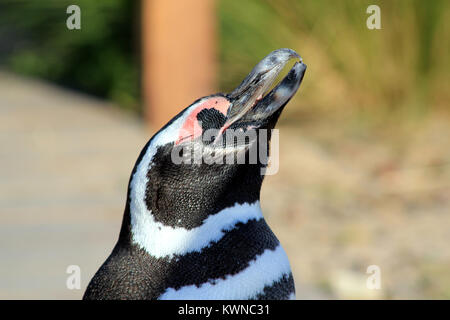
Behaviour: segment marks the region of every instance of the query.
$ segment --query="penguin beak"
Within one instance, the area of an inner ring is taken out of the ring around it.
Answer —
[[[300,85],[307,67],[303,62],[301,57],[293,50],[289,49],[279,49],[272,52],[259,62],[250,73],[236,89],[227,96],[231,102],[231,104],[227,112],[227,119],[222,129],[222,131],[233,125],[234,126],[240,123],[252,123],[252,127],[260,127],[276,116],[275,123],[283,108],[296,92]],[[282,70],[291,59],[296,59],[298,60],[279,84],[270,92],[266,93]]]

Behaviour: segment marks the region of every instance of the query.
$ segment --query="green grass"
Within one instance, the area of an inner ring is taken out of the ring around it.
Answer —
[[[308,68],[300,93],[294,100],[299,107],[285,109],[295,118],[301,118],[312,114],[318,116],[336,115],[341,116],[371,118],[376,122],[407,117],[421,118],[434,110],[448,109],[449,91],[449,75],[450,3],[446,1],[435,1],[429,2],[405,0],[393,1],[364,1],[350,0],[338,1],[324,0],[318,1],[282,0],[252,1],[221,0],[219,6],[221,66],[220,81],[223,90],[229,90],[235,86],[252,65],[273,49],[281,47],[292,47],[302,55]],[[381,30],[369,30],[366,26],[366,7],[371,4],[378,4],[381,10]]]

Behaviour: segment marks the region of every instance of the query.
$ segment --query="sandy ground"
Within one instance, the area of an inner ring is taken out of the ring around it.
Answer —
[[[280,132],[280,169],[277,175],[267,177],[262,192],[262,205],[265,216],[287,251],[291,261],[299,299],[324,298],[450,298],[450,130],[449,121],[442,117],[432,117],[405,135],[389,132],[384,135],[364,136],[341,128],[332,123],[322,123],[297,127],[282,126]],[[129,175],[140,150],[150,136],[140,121],[111,107],[106,103],[46,84],[0,73],[0,299],[80,299],[91,277],[110,252],[117,238],[121,222]],[[81,289],[68,290],[66,268],[77,264],[81,270]],[[381,288],[373,291],[367,288],[367,267],[375,264],[381,272]]]

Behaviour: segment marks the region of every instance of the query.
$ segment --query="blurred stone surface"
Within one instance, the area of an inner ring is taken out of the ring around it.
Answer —
[[[140,121],[116,110],[104,102],[40,82],[21,78],[0,72],[0,251],[1,255],[0,272],[0,299],[80,299],[90,278],[109,253],[115,243],[121,223],[129,175],[139,152],[149,136]],[[78,265],[81,269],[81,290],[68,290],[66,286],[66,270],[69,265]]]

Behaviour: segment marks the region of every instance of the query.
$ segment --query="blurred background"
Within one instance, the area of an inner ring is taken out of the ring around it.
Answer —
[[[161,125],[197,98],[217,91],[226,92],[236,87],[256,63],[275,48],[290,47],[300,53],[308,67],[302,86],[280,119],[280,169],[277,175],[267,177],[263,186],[261,203],[265,216],[290,257],[299,299],[450,299],[450,53],[450,2],[443,0],[426,1],[414,0],[381,1],[347,0],[340,1],[272,0],[154,0],[130,1],[0,0],[0,299],[79,299],[93,274],[109,254],[117,239],[122,218],[129,175],[142,146]],[[68,265],[78,265],[81,269],[81,290],[68,290],[66,285]],[[369,30],[366,25],[368,5],[377,4],[381,11],[381,29]],[[377,265],[381,272],[381,289],[372,291],[366,287],[367,267]],[[69,30],[66,24],[71,14],[65,11],[73,3],[81,9],[81,29]]]

